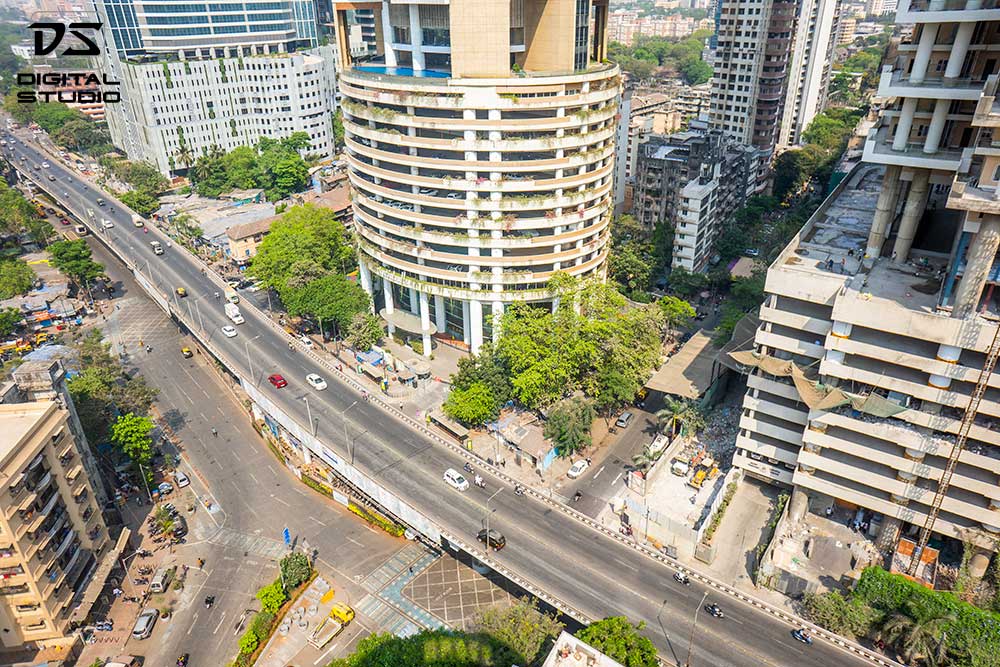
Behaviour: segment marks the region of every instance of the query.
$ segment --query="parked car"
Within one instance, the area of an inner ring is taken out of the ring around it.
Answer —
[[[183,488],[189,485],[190,481],[188,477],[181,471],[177,470],[173,475],[177,488]]]
[[[157,487],[157,491],[162,495],[168,495],[173,492],[174,488],[172,484],[168,482],[161,482]]]
[[[585,470],[589,467],[589,463],[585,459],[581,459],[572,464],[567,472],[567,476],[571,479],[575,479],[582,475]]]
[[[151,635],[159,613],[157,609],[145,609],[139,615],[133,627],[132,636],[133,639],[142,640],[147,638]]]
[[[626,411],[621,414],[616,421],[615,425],[619,428],[627,428],[633,419],[634,415],[631,411]]]

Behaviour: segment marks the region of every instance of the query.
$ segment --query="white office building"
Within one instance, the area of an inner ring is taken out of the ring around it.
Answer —
[[[167,3],[124,0],[99,0],[96,6],[100,20],[105,23],[102,70],[121,82],[122,103],[108,106],[107,118],[113,142],[132,159],[150,162],[166,174],[187,167],[189,161],[215,146],[225,150],[256,143],[262,137],[282,138],[301,131],[309,134],[313,144],[305,151],[325,155],[333,152],[331,119],[335,104],[334,48],[320,46],[314,3],[300,0],[281,0],[274,2],[179,2]]]

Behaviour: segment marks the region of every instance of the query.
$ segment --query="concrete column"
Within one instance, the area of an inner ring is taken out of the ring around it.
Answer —
[[[955,79],[960,76],[975,27],[976,22],[964,22],[959,24],[951,50],[944,75],[945,79]]]
[[[463,342],[471,347],[472,341],[471,337],[470,316],[470,308],[469,301],[462,301],[463,317]]]
[[[986,280],[1000,246],[1000,216],[983,216],[979,229],[968,250],[965,271],[956,291],[952,313],[952,317],[964,319],[973,315],[979,303]]]
[[[802,520],[808,510],[809,497],[806,491],[801,486],[795,486],[790,499],[789,518],[792,523],[797,523]]]
[[[394,307],[392,289],[392,284],[388,279],[384,278],[382,279],[383,289],[383,293],[385,304],[385,311],[387,316],[394,314]],[[395,332],[395,326],[390,322],[388,322],[388,332],[391,337]]]
[[[419,292],[419,305],[421,325],[423,352],[423,356],[430,356],[432,349],[432,344],[430,332],[430,319],[428,298],[426,292]]]
[[[308,446],[303,443],[301,449],[303,457],[303,463],[307,465],[311,464],[312,460],[312,454]],[[310,424],[310,429],[312,426]]]
[[[383,37],[385,64],[389,67],[393,67],[397,66],[397,60],[395,51],[391,46],[393,41],[392,28],[389,9],[389,3],[382,3],[382,17],[381,24]]]
[[[936,101],[931,121],[925,141],[923,151],[926,154],[933,154],[937,152],[940,145],[951,101],[941,99]]]
[[[915,173],[906,202],[893,250],[893,257],[895,262],[902,263],[906,261],[914,238],[919,221],[925,209],[927,199],[929,179],[929,170],[920,170]]]
[[[895,550],[898,542],[902,523],[898,518],[887,515],[883,515],[881,527],[878,535],[876,538],[876,545],[881,551],[890,550]]]
[[[907,146],[912,125],[914,115],[917,105],[917,98],[907,98],[903,101],[892,144],[892,149],[898,151],[905,150]]]
[[[414,70],[423,70],[425,67],[425,60],[422,48],[422,34],[419,17],[419,6],[413,3],[409,8],[410,39],[412,48],[412,66]]]
[[[362,286],[365,292],[371,296],[373,296],[371,271],[364,262],[359,262],[359,269]]]
[[[409,292],[409,308],[412,315],[419,316],[420,312],[419,299],[418,291],[414,288],[408,288]]]
[[[435,323],[438,331],[442,333],[446,331],[447,325],[445,303],[445,298],[440,295],[435,295]]]
[[[970,576],[977,580],[981,579],[985,574],[989,565],[991,554],[988,550],[979,547],[975,547],[975,552],[969,562],[969,572]]]
[[[936,39],[938,31],[938,24],[926,23],[923,27],[920,38],[917,51],[915,55],[912,69],[910,75],[910,81],[913,83],[921,83],[925,78]]]
[[[504,303],[500,301],[494,301],[492,305],[493,315],[493,324],[492,337],[494,345],[499,341],[501,330],[501,322],[504,312]]]
[[[472,354],[477,354],[482,346],[483,342],[483,321],[482,302],[475,300],[469,300],[469,321],[471,337],[470,345]]]
[[[866,257],[876,258],[880,255],[886,236],[886,231],[892,224],[897,204],[901,183],[900,178],[901,170],[899,166],[893,165],[887,167],[878,199],[876,205],[876,209],[865,253]]]

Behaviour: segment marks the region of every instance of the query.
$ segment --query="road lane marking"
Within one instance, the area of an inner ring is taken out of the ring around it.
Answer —
[[[592,480],[596,480],[600,475],[602,473],[606,466],[602,465],[600,469],[593,475]]]
[[[191,625],[188,630],[187,633],[189,635],[191,634],[193,629],[197,623],[198,616],[198,612],[196,612],[193,617]]]
[[[622,476],[623,472],[619,472],[619,473],[612,482],[611,485],[614,486],[619,480]]]
[[[259,485],[260,483],[259,481],[253,473],[248,471],[248,475],[252,478],[255,483],[255,484]]]
[[[314,521],[322,526],[327,527],[327,524],[320,520],[310,515],[308,518]]]
[[[314,665],[318,665],[323,662],[327,655],[328,655],[338,647],[339,642],[334,644],[313,663]]]
[[[217,634],[222,625],[227,614],[227,612],[223,610],[222,616],[220,619],[218,624],[213,632],[213,635]]]
[[[291,508],[291,504],[284,500],[278,497],[274,494],[271,494],[270,497],[277,502],[278,502]]]

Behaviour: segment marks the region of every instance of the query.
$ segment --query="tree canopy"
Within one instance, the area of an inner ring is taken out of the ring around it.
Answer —
[[[616,42],[610,43],[608,52],[610,60],[617,63],[626,71],[641,79],[647,78],[660,69],[683,77],[688,84],[695,85],[708,81],[712,74],[712,67],[700,59],[706,38],[711,35],[711,31],[697,31],[685,39],[654,37],[640,37],[632,47]]]
[[[568,457],[587,447],[592,443],[591,426],[596,416],[592,401],[578,396],[562,400],[555,404],[550,411],[544,427],[543,435],[553,442],[559,456]]]
[[[659,663],[655,647],[649,639],[639,634],[643,626],[633,626],[624,615],[604,619],[593,623],[576,633],[577,637],[626,667],[658,667]]]
[[[269,201],[277,201],[304,189],[308,183],[308,166],[300,153],[312,144],[307,132],[296,132],[284,139],[261,138],[255,147],[241,146],[227,153],[215,146],[195,160],[189,175],[194,181],[196,191],[203,196],[217,197],[224,192],[235,189],[262,188]]]
[[[147,467],[153,456],[151,432],[155,426],[149,418],[129,412],[118,416],[111,428],[111,442],[120,450],[135,464]]]
[[[104,267],[93,260],[91,250],[84,239],[58,241],[51,244],[48,248],[51,258],[51,264],[72,280],[79,284],[86,284],[104,273]]]
[[[20,259],[0,260],[0,299],[7,299],[27,292],[31,287],[35,279],[34,273],[29,265]]]

